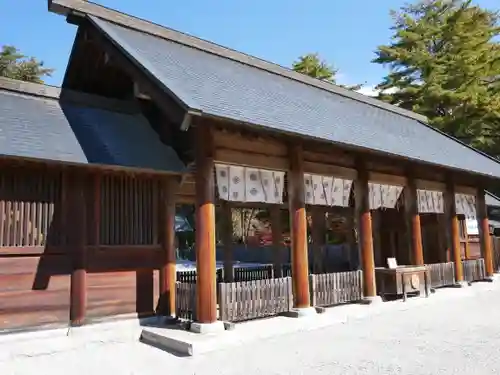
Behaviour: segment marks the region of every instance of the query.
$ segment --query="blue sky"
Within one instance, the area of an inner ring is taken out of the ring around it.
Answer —
[[[368,87],[377,84],[385,74],[384,67],[370,63],[377,45],[388,43],[391,34],[389,10],[399,8],[406,0],[311,0],[307,2],[296,0],[255,0],[251,1],[219,0],[186,0],[176,1],[154,0],[101,0],[96,2],[220,44],[288,67],[299,55],[309,52],[318,52],[325,59],[332,62],[339,70],[339,82],[353,84],[367,82]],[[19,48],[24,54],[37,57],[56,70],[53,76],[45,81],[50,84],[59,85],[64,74],[76,27],[66,23],[64,18],[47,12],[47,0],[0,0],[0,45],[11,44]],[[498,0],[476,0],[480,5],[493,9],[499,9]]]

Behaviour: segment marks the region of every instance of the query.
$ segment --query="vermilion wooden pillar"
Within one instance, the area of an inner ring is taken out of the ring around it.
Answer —
[[[484,258],[486,275],[488,277],[492,277],[494,272],[493,255],[492,247],[489,228],[489,221],[487,215],[487,210],[485,200],[485,193],[484,189],[478,188],[476,195],[476,210],[479,233],[480,239],[481,253]]]
[[[274,276],[279,278],[283,276],[283,237],[282,232],[281,211],[280,207],[276,206],[271,206],[270,210],[271,228],[272,232],[273,252],[274,272]]]
[[[355,183],[355,197],[356,211],[358,216],[359,234],[361,261],[363,273],[364,291],[365,297],[372,298],[376,297],[377,293],[376,289],[374,259],[373,239],[371,215],[369,206],[368,173],[364,166],[358,166],[358,177]]]
[[[307,231],[307,226],[304,187],[304,175],[302,147],[299,145],[294,145],[290,147],[290,171],[288,177],[288,188],[291,231],[291,245],[292,273],[295,308],[301,309],[310,307],[309,278]]]
[[[162,264],[159,271],[160,295],[158,310],[159,314],[169,317],[176,317],[176,268],[175,245],[175,222],[176,204],[175,195],[179,182],[173,177],[169,177],[161,181],[161,191],[160,212],[161,224],[160,222],[161,234],[162,256]]]
[[[198,124],[195,129],[196,144],[195,151],[196,173],[195,171],[196,193],[196,233],[195,237],[197,272],[197,301],[196,318],[197,322],[203,324],[216,322],[217,318],[216,287],[216,262],[215,229],[214,184],[213,134],[210,128],[203,124]]]
[[[70,293],[70,319],[71,325],[75,326],[82,325],[85,319],[87,299],[86,274],[86,219],[87,201],[85,192],[86,180],[83,175],[77,174],[70,176],[66,172],[63,176],[63,193],[68,199],[64,199],[70,208],[66,212],[66,223],[65,228],[69,235],[69,246],[71,250],[72,267]]]
[[[451,182],[447,182],[446,189],[444,194],[445,206],[445,215],[447,223],[446,229],[447,227],[448,249],[450,247],[455,267],[455,278],[457,283],[461,283],[464,281],[463,272],[463,268],[461,256],[459,221],[456,213],[455,194],[455,185]]]
[[[223,227],[223,231],[222,236],[223,236],[224,256],[224,282],[234,282],[233,253],[233,233],[232,210],[229,202],[222,202]]]
[[[411,259],[413,264],[418,265],[424,265],[424,255],[422,242],[422,238],[420,218],[418,210],[417,190],[415,178],[408,178],[408,184],[404,190],[405,208],[409,229],[410,239]]]

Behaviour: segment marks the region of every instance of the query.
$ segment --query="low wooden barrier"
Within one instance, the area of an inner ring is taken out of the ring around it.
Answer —
[[[425,265],[430,269],[431,288],[437,288],[449,286],[453,286],[455,283],[455,268],[453,262],[448,262],[444,263],[439,263],[429,264]]]
[[[290,277],[250,281],[246,282],[219,283],[218,287],[219,313],[219,320],[236,322],[276,315],[280,313],[289,311],[293,307],[292,281]]]
[[[176,316],[180,318],[190,320],[194,320],[195,316],[196,302],[196,283],[188,282],[176,282]]]
[[[485,265],[483,257],[478,259],[468,260],[462,260],[463,269],[464,273],[464,280],[468,282],[481,281],[486,279]]]
[[[363,297],[363,286],[362,271],[358,269],[357,271],[341,272],[326,274],[316,274],[310,275],[311,301],[312,306],[331,306],[339,304],[360,301]]]
[[[234,267],[234,281],[238,282],[247,281],[270,279],[274,278],[274,270],[273,265],[261,265],[263,266],[247,267]]]
[[[176,275],[176,279],[178,282],[185,283],[189,283],[196,284],[197,278],[197,274],[196,270],[191,270],[193,271],[177,271]],[[216,277],[217,283],[222,282],[223,280],[223,269],[218,269],[216,272]]]

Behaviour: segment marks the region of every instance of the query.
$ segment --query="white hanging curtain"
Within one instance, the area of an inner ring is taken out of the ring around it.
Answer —
[[[221,164],[215,164],[217,186],[220,199],[228,201],[247,202],[257,202],[275,204],[281,204],[283,201],[284,177],[285,172],[265,170],[261,169]]]
[[[403,186],[381,184],[369,182],[368,184],[369,194],[369,204],[371,211],[382,207],[385,208],[395,208],[398,200],[403,190]]]
[[[311,174],[304,174],[305,203],[309,205],[336,206],[348,207],[350,194],[352,185],[352,180],[348,180],[326,176]]]
[[[473,195],[456,193],[455,196],[456,213],[464,215],[468,219],[476,219],[476,197]]]
[[[418,213],[444,213],[444,199],[443,192],[439,191],[423,190],[418,189],[417,191]]]

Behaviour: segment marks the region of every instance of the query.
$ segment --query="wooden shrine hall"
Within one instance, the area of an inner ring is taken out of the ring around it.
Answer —
[[[0,329],[59,323],[78,325],[99,318],[124,314],[181,316],[189,310],[193,331],[208,332],[222,328],[221,321],[237,321],[284,312],[297,316],[316,313],[314,307],[349,302],[370,302],[376,300],[379,274],[387,271],[387,258],[429,274],[432,286],[461,285],[472,275],[478,280],[490,280],[493,274],[493,259],[485,201],[485,191],[500,181],[500,164],[492,158],[430,127],[422,116],[253,57],[90,2],[79,0],[49,0],[49,10],[63,16],[77,30],[62,88],[0,80],[0,149],[3,172],[0,181]],[[275,248],[283,243],[280,214],[288,211],[290,226],[290,268],[284,273],[280,251],[276,251],[273,276],[264,280],[234,280],[230,217],[231,207],[239,206],[269,209]],[[330,211],[346,216],[350,231],[348,256],[360,260],[352,269],[337,273],[310,271],[309,253],[322,246],[325,215]],[[195,226],[196,276],[194,284],[176,279],[174,219],[176,204],[195,204],[196,214]],[[478,217],[481,260],[473,264],[463,256],[460,225],[465,217]],[[216,276],[216,208],[224,214],[224,278]],[[308,234],[308,216],[313,220]]]

